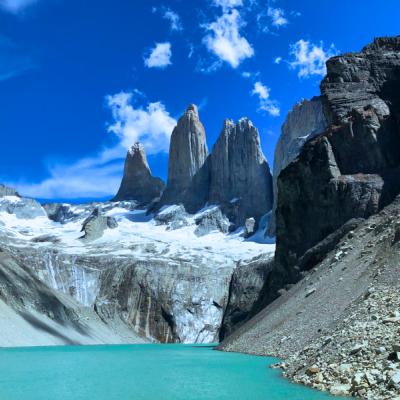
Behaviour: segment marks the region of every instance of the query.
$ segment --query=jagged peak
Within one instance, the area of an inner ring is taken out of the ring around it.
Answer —
[[[143,144],[139,142],[136,142],[135,144],[131,146],[129,150],[128,149],[129,154],[133,155],[137,153],[145,153],[145,148]]]
[[[198,113],[198,109],[197,105],[194,104],[194,103],[190,103],[192,104],[189,104],[186,110],[185,114],[192,113],[198,116],[199,115]]]
[[[247,117],[244,117],[240,118],[237,125],[241,128],[254,127],[254,125],[251,120]]]

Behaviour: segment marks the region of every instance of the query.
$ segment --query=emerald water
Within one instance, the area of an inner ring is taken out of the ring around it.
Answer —
[[[326,395],[298,385],[291,384],[280,376],[280,372],[267,367],[276,359],[215,351],[211,347],[205,346],[171,345],[151,345],[60,347],[0,349],[0,400],[7,400],[201,400],[205,399],[220,400],[262,400],[314,400],[331,398]]]

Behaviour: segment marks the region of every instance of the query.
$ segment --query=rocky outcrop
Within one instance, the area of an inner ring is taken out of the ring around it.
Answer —
[[[230,223],[228,219],[223,215],[220,208],[216,206],[213,207],[198,214],[195,218],[195,222],[197,226],[196,230],[193,232],[198,236],[203,236],[215,231],[224,233],[228,233],[230,228]]]
[[[17,191],[13,188],[6,186],[2,184],[0,184],[0,197],[9,196],[15,196],[20,197],[20,196]]]
[[[104,232],[107,228],[111,229],[115,229],[118,225],[117,221],[113,217],[107,216],[102,215],[99,208],[95,208],[92,213],[83,223],[81,231],[85,233],[84,234],[81,239],[88,241],[96,240],[103,236]]]
[[[342,225],[351,218],[365,218],[377,212],[384,206],[391,202],[400,189],[400,89],[400,37],[379,38],[358,53],[351,53],[331,58],[327,63],[327,74],[321,84],[321,89],[324,112],[327,117],[329,125],[325,132],[305,144],[296,160],[283,170],[278,179],[277,232],[277,244],[276,259],[280,275],[287,274],[281,281],[296,280],[298,276],[293,267],[304,253]]]
[[[273,176],[274,204],[268,231],[268,236],[275,236],[275,214],[277,203],[278,193],[277,180],[280,173],[285,168],[297,157],[305,142],[323,132],[327,126],[327,122],[323,112],[322,102],[320,97],[315,97],[310,100],[303,99],[302,101],[296,104],[288,114],[282,128],[281,134],[275,150]]]
[[[123,176],[121,184],[117,194],[113,201],[134,200],[141,204],[149,204],[153,199],[159,198],[164,187],[164,184],[160,178],[153,177],[148,164],[144,146],[139,143],[135,143],[129,150],[126,157]]]
[[[253,217],[257,220],[263,215],[271,210],[273,201],[272,188],[272,178],[269,166],[261,150],[259,133],[249,119],[243,118],[236,125],[230,120],[226,120],[222,131],[213,148],[210,158],[210,177],[209,204],[221,204],[224,211],[236,224],[240,225],[244,224],[246,218]]]
[[[195,211],[205,203],[207,195],[208,185],[208,173],[206,163],[208,152],[205,131],[199,117],[198,109],[194,104],[190,104],[183,116],[179,120],[177,125],[172,132],[169,155],[168,178],[167,186],[161,199],[161,205],[183,203],[189,211]]]
[[[23,219],[33,219],[39,217],[45,217],[46,213],[42,206],[37,201],[33,199],[25,198],[21,197],[17,194],[12,195],[8,194],[3,197],[0,197],[0,212],[3,211],[7,212],[9,214],[13,214],[16,218]],[[12,191],[7,190],[6,193],[12,193]]]
[[[240,262],[232,275],[229,290],[229,296],[222,323],[219,335],[219,342],[228,337],[236,330],[262,309],[264,305],[263,300],[263,289],[273,267],[273,261],[268,257],[260,256],[245,263]]]

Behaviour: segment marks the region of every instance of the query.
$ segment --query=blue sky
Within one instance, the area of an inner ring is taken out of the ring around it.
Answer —
[[[172,0],[168,1],[128,0],[0,0],[0,130],[2,149],[0,160],[0,181],[16,186],[22,194],[42,198],[96,198],[115,194],[121,178],[123,162],[127,147],[137,140],[144,142],[154,175],[166,178],[169,136],[176,121],[190,102],[198,103],[210,150],[218,135],[225,118],[237,119],[247,115],[259,129],[264,152],[271,166],[275,146],[286,114],[297,101],[319,94],[319,83],[324,73],[324,60],[337,52],[358,51],[376,36],[399,34],[398,18],[400,7],[398,0],[386,0],[379,5],[371,0],[303,1],[275,0]]]

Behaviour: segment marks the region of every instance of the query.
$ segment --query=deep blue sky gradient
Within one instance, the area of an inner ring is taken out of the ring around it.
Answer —
[[[107,124],[112,122],[111,114],[105,103],[105,95],[137,89],[145,93],[143,107],[150,101],[161,101],[173,117],[177,119],[191,101],[201,105],[200,115],[206,131],[210,149],[219,134],[224,118],[238,119],[247,115],[259,129],[265,154],[272,166],[273,153],[285,115],[295,102],[319,94],[320,75],[299,79],[296,72],[283,62],[278,65],[273,62],[276,56],[289,59],[289,46],[301,38],[317,44],[322,40],[326,46],[333,43],[340,52],[358,51],[376,36],[399,34],[399,0],[386,0],[380,3],[370,0],[338,0],[334,2],[312,0],[263,2],[284,9],[290,24],[265,34],[256,29],[255,15],[245,14],[247,25],[242,32],[254,48],[255,56],[243,61],[236,70],[226,63],[215,72],[205,73],[199,71],[199,62],[208,65],[212,63],[212,56],[201,42],[206,32],[200,25],[214,20],[221,13],[220,9],[210,6],[211,0],[170,1],[100,0],[40,0],[17,15],[0,10],[0,78],[0,127],[1,143],[0,180],[8,182],[39,182],[48,176],[47,164],[52,163],[72,163],[76,160],[94,154],[103,146],[111,146],[117,139],[107,131]],[[252,81],[241,76],[242,71],[260,72],[258,79],[270,88],[271,97],[279,103],[281,114],[278,118],[258,111],[258,98],[251,95]],[[172,45],[172,65],[164,69],[146,68],[143,62],[144,53],[157,42],[169,41]],[[167,21],[151,11],[153,7],[168,6],[180,15],[183,27],[182,32],[171,32]],[[154,175],[166,178],[167,156],[163,154],[149,158]],[[189,44],[194,45],[194,55],[188,59]]]

